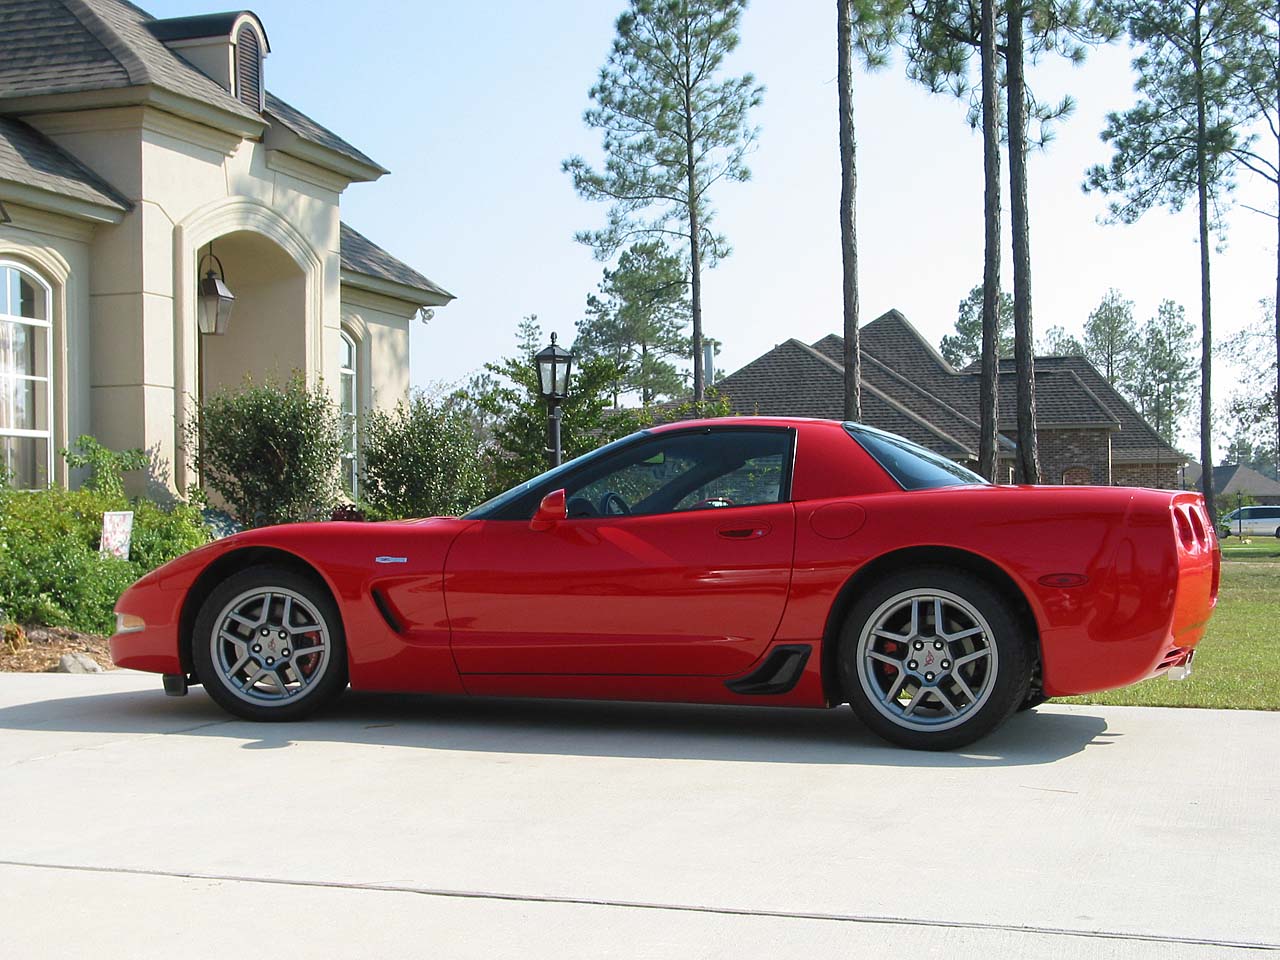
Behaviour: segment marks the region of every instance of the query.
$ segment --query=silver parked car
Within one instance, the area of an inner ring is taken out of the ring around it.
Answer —
[[[1274,536],[1280,539],[1280,506],[1245,506],[1232,511],[1223,517],[1220,532],[1224,535],[1257,536]]]

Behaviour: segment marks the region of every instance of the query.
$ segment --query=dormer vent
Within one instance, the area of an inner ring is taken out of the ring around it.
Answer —
[[[261,111],[264,105],[263,61],[271,49],[259,18],[249,10],[149,21],[147,25],[153,35],[252,110]]]
[[[234,43],[235,49],[235,64],[234,95],[242,102],[253,109],[259,111],[263,110],[262,53],[257,31],[247,22],[238,29]]]

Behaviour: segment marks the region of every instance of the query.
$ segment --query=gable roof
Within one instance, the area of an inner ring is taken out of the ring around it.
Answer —
[[[1238,493],[1267,498],[1280,497],[1280,482],[1272,479],[1247,466],[1235,464],[1214,467],[1214,487],[1216,496],[1233,495]],[[1186,470],[1186,483],[1192,486],[1198,485],[1202,471],[1199,464],[1189,464]]]
[[[247,106],[161,41],[165,24],[126,0],[0,0],[0,105],[0,113],[56,109],[67,95],[99,94],[104,103],[144,102],[161,94],[161,105],[179,112],[185,111],[206,120],[215,116],[243,135],[261,133],[265,120],[277,122],[304,142],[331,152],[358,166],[342,171],[354,179],[375,179],[387,170],[323,126],[268,93],[265,117]]]
[[[958,371],[896,310],[890,310],[860,330],[864,419],[952,457],[976,457],[980,439],[979,406],[980,371],[973,367]],[[716,384],[719,392],[728,398],[735,412],[839,418],[843,415],[843,338],[832,333],[809,346],[790,339]],[[1182,458],[1182,454],[1164,442],[1083,357],[1036,359],[1038,424],[1055,429],[1103,428],[1113,435],[1113,457],[1117,462]],[[999,380],[1000,449],[1012,451],[1016,408],[1016,382],[1011,375]],[[820,358],[832,371],[818,376],[813,357]]]
[[[21,201],[33,206],[46,207],[50,195],[67,198],[78,203],[80,213],[93,219],[117,222],[132,206],[129,200],[73,157],[36,130],[18,120],[0,116],[0,197]]]
[[[456,297],[392,255],[344,222],[340,226],[340,255],[343,282],[423,305],[443,305]],[[360,282],[360,278],[372,279],[374,284]]]

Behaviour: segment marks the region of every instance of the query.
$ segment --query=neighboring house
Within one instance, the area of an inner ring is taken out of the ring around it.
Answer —
[[[1247,466],[1241,465],[1216,466],[1213,472],[1216,501],[1219,510],[1225,511],[1236,507],[1238,498],[1242,501],[1247,498],[1254,503],[1268,505],[1280,505],[1280,483]],[[1186,468],[1186,486],[1198,486],[1202,470],[1199,464],[1193,463]]]
[[[1123,484],[1175,487],[1186,458],[1162,439],[1086,359],[1079,357],[1042,357],[1035,364],[1039,448],[1044,483]],[[976,467],[979,448],[979,375],[976,369],[956,370],[897,310],[891,310],[860,330],[863,422],[906,437],[956,461]],[[832,334],[810,345],[792,338],[715,384],[736,413],[841,418],[843,414],[843,338]],[[999,385],[999,479],[1011,480],[1016,437],[1016,397],[1012,363],[1002,361]]]
[[[408,395],[409,325],[422,307],[446,305],[453,296],[340,221],[340,198],[350,183],[375,181],[388,171],[353,146],[266,90],[262,70],[270,47],[263,24],[250,11],[158,20],[122,0],[0,0],[0,425],[0,468],[24,488],[71,481],[57,450],[87,432],[113,448],[145,448],[159,465],[159,482],[184,492],[192,481],[180,446],[191,402],[251,377],[288,377],[294,370],[331,388],[350,424],[365,409],[391,406]],[[235,299],[227,331],[213,336],[199,333],[199,280],[218,271]],[[353,446],[343,460],[346,483],[354,482]]]

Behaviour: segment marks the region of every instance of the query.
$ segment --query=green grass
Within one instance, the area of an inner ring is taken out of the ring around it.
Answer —
[[[1273,537],[1262,537],[1240,538],[1233,536],[1221,541],[1224,561],[1236,560],[1241,561],[1280,561],[1280,539]]]
[[[1250,546],[1236,542],[1225,544],[1220,598],[1204,639],[1199,643],[1191,677],[1179,683],[1160,677],[1127,688],[1079,697],[1063,698],[1060,702],[1115,705],[1174,706],[1238,709],[1280,710],[1280,639],[1276,630],[1280,614],[1280,540],[1255,538]]]

